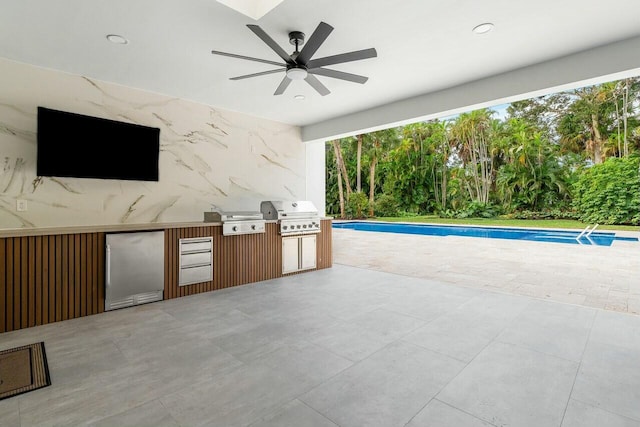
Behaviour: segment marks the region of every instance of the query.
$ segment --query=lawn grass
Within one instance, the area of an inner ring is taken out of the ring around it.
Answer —
[[[463,219],[451,218],[443,218],[433,215],[428,215],[424,216],[398,217],[390,217],[370,218],[370,220],[378,221],[399,222],[425,223],[442,224],[473,225],[520,227],[549,228],[562,228],[582,230],[589,225],[576,220],[559,220],[555,219],[549,220],[535,220],[513,219],[499,217],[497,218],[467,218]],[[615,230],[640,232],[640,226],[614,225],[599,225],[597,230]]]

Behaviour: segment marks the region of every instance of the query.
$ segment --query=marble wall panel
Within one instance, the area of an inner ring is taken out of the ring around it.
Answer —
[[[306,184],[305,146],[301,141],[299,128],[184,100],[121,86],[84,77],[0,59],[0,229],[134,223],[201,221],[205,210],[258,210],[261,200],[300,199],[305,198]],[[37,106],[160,128],[161,148],[159,162],[160,180],[153,182],[44,177],[36,177],[36,154]],[[18,199],[27,200],[27,212],[18,212],[15,205]]]

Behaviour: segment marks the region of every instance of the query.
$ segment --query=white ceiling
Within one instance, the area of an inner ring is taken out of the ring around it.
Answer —
[[[640,0],[630,0],[406,0],[285,0],[256,21],[214,0],[0,0],[0,57],[164,94],[273,120],[307,127],[414,97],[435,92],[640,35]],[[375,58],[328,67],[370,77],[364,85],[318,76],[332,93],[322,98],[305,81],[293,81],[282,96],[272,95],[284,75],[275,74],[230,82],[230,77],[273,69],[270,65],[210,54],[213,49],[280,62],[279,57],[245,26],[256,23],[288,52],[294,49],[288,42],[288,32],[298,30],[310,35],[321,20],[335,28],[313,58],[374,47],[379,55]],[[493,22],[496,29],[485,35],[473,34],[472,27],[484,22]],[[126,45],[112,44],[105,39],[106,34],[119,34],[131,41]],[[293,99],[298,93],[307,97],[302,101]]]

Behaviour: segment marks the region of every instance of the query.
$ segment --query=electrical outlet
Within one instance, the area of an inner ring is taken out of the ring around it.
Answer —
[[[28,209],[27,200],[22,199],[18,199],[16,203],[16,207],[17,211],[22,212],[29,210]]]

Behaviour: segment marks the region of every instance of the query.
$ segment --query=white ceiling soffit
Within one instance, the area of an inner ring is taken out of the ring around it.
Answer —
[[[258,20],[279,5],[284,0],[217,0],[218,2],[223,4],[255,20]]]
[[[239,12],[215,0],[121,0],[99,1],[73,0],[0,0],[0,57],[210,105],[219,108],[300,126],[305,140],[314,140],[463,107],[589,78],[606,71],[622,72],[639,67],[640,0],[607,0],[605,7],[600,0],[550,0],[524,1],[502,0],[285,0],[256,21],[244,14],[252,8]],[[309,38],[321,21],[334,28],[311,59],[375,47],[378,57],[326,67],[339,71],[369,77],[364,85],[321,75],[317,77],[332,93],[321,97],[305,80],[293,81],[282,95],[274,96],[285,70],[235,81],[229,78],[276,69],[275,65],[211,54],[215,50],[278,62],[282,59],[246,25],[257,25],[288,53],[293,52],[288,33],[301,30]],[[495,24],[492,32],[476,34],[471,29],[486,21]],[[114,44],[105,39],[109,33],[126,37],[128,44]],[[274,2],[245,2],[247,6],[261,4],[272,7]],[[225,0],[226,4],[236,6],[242,2]],[[610,18],[603,10],[617,12]],[[601,52],[602,59],[588,52]],[[630,50],[615,49],[623,44]]]
[[[439,91],[421,95],[303,127],[302,132],[302,140],[306,142],[331,140],[426,120],[441,118],[470,111],[577,88],[640,75],[640,37],[625,40],[486,78]]]

